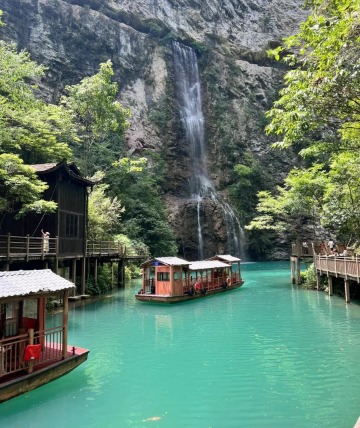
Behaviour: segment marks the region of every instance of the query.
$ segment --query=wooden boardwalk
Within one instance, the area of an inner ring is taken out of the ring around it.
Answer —
[[[41,237],[19,236],[9,235],[0,235],[0,261],[8,262],[13,261],[43,260],[62,257],[59,253],[59,237],[45,239]],[[127,246],[115,241],[87,241],[85,257],[88,257],[100,259],[104,258],[121,259],[129,260],[144,259],[148,256],[148,250],[146,246],[137,247]]]
[[[328,254],[320,254],[326,252],[324,245],[308,245],[305,249],[301,243],[296,243],[292,245],[292,254],[290,259],[291,265],[291,278],[293,283],[300,284],[300,265],[301,261],[313,262],[317,277],[317,289],[320,288],[321,277],[326,276],[328,283],[328,289],[329,295],[333,295],[333,278],[341,278],[344,282],[345,302],[350,304],[350,282],[354,282],[360,285],[360,259],[357,255],[343,256]],[[352,253],[350,249],[349,253]]]

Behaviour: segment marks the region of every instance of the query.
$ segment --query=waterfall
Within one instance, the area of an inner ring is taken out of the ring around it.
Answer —
[[[189,145],[191,163],[190,166],[192,173],[190,179],[190,188],[191,198],[196,202],[197,210],[198,257],[201,261],[204,257],[204,246],[201,219],[201,206],[204,199],[209,198],[218,206],[222,209],[226,227],[227,239],[227,251],[233,255],[239,256],[241,253],[242,229],[232,207],[227,203],[221,200],[209,178],[206,166],[206,159],[207,155],[206,151],[204,125],[204,118],[202,110],[201,88],[200,83],[197,58],[194,49],[174,41],[172,45],[176,91],[176,97],[181,123],[185,131],[186,139]]]

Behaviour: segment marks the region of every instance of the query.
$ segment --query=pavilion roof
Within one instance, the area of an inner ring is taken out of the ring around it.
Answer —
[[[226,268],[230,267],[230,265],[221,261],[215,260],[206,260],[204,261],[200,261],[192,262],[189,267],[190,270],[195,271],[205,270],[209,269]]]
[[[209,259],[212,260],[217,259],[228,263],[237,262],[241,261],[241,259],[233,256],[231,255],[217,255]]]
[[[191,262],[185,260],[177,257],[158,257],[160,258],[155,258],[154,261],[157,261],[165,265],[174,266],[183,266],[183,265],[187,266],[191,264]]]
[[[5,298],[27,296],[34,294],[51,294],[55,292],[62,291],[75,288],[75,285],[71,282],[54,273],[49,269],[45,269],[43,270],[24,270],[0,272],[0,299]]]

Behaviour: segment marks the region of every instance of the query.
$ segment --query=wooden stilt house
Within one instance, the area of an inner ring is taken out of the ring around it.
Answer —
[[[75,281],[77,270],[83,284],[85,280],[86,235],[87,219],[88,195],[93,182],[82,177],[76,166],[72,163],[67,163],[65,160],[59,163],[49,163],[32,165],[40,178],[47,183],[49,187],[45,192],[44,199],[58,203],[55,212],[50,214],[30,213],[21,218],[17,219],[14,213],[7,213],[2,220],[0,232],[0,269],[6,270],[27,269],[31,268],[40,269],[46,267],[51,263],[51,268],[57,273],[60,268],[64,270],[63,275]],[[47,236],[43,235],[42,231],[47,232]],[[82,264],[77,266],[77,260]]]

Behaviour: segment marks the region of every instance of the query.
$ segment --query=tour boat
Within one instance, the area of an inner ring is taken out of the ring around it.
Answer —
[[[191,262],[185,260],[177,257],[163,257],[151,259],[143,264],[143,274],[142,287],[135,296],[137,300],[145,302],[170,303],[174,303],[197,299],[216,294],[236,289],[242,286],[244,282],[241,277],[240,264],[241,259],[228,255],[217,255],[207,260]]]
[[[74,369],[86,360],[89,352],[87,349],[68,345],[67,341],[68,323],[68,301],[69,291],[75,289],[74,284],[67,280],[57,275],[47,268],[43,270],[0,272],[0,403],[36,388],[58,378]],[[59,299],[63,302],[63,316],[58,326],[45,327],[46,301],[48,297]]]

